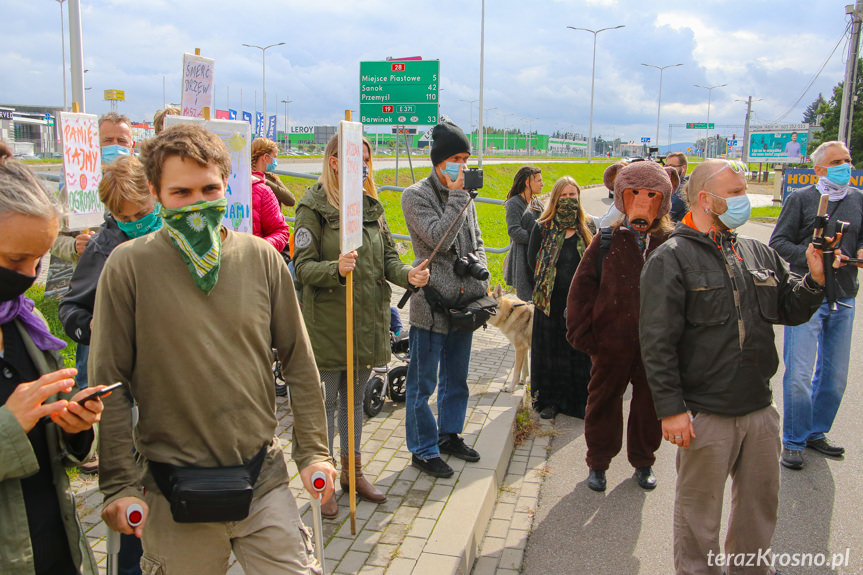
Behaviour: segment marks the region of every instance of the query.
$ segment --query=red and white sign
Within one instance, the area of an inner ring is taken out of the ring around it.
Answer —
[[[386,105],[382,106],[382,112],[385,113],[393,113],[394,109],[394,106],[390,105]]]
[[[362,246],[363,227],[362,222],[363,192],[363,180],[362,173],[363,159],[362,122],[339,121],[339,160],[340,245],[341,253],[346,254]]]
[[[103,220],[104,206],[99,198],[98,187],[102,177],[101,164],[101,150],[99,137],[98,116],[89,114],[60,112],[59,122],[62,145],[65,190],[63,202],[69,214],[68,220],[69,228],[78,230],[93,226],[98,226]]]
[[[403,63],[395,63],[391,65],[391,70],[394,71],[405,71],[405,64]]]

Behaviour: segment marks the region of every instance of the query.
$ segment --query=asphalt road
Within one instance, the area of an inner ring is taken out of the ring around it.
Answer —
[[[607,473],[608,489],[604,494],[589,491],[586,482],[588,471],[585,461],[584,425],[581,420],[558,415],[548,463],[549,471],[542,486],[532,532],[529,538],[522,572],[527,574],[554,573],[601,575],[658,574],[673,573],[672,530],[675,472],[674,461],[676,449],[665,441],[658,452],[655,470],[660,482],[657,490],[648,493],[639,488],[631,477],[633,471],[625,457],[625,445]],[[824,553],[829,563],[833,554],[848,554],[848,564],[835,569],[829,567],[784,567],[780,572],[798,575],[863,574],[863,481],[863,438],[860,415],[863,410],[863,390],[860,385],[860,374],[863,369],[863,320],[859,314],[855,320],[849,381],[845,396],[830,437],[848,449],[844,460],[829,459],[811,450],[804,451],[806,466],[801,472],[782,468],[779,517],[772,550],[777,553]],[[773,226],[750,222],[741,232],[767,242]],[[611,203],[598,192],[584,194],[589,212]],[[782,411],[782,366],[771,382],[777,407]],[[731,498],[729,480],[724,499],[725,509],[720,542],[724,539]],[[776,344],[781,357],[783,329],[776,328]]]

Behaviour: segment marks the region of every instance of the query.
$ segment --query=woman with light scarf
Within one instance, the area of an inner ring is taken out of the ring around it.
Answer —
[[[528,249],[528,263],[534,268],[535,282],[533,301],[535,305],[531,354],[531,385],[534,407],[544,419],[552,419],[558,412],[575,417],[584,418],[591,364],[589,356],[572,348],[566,339],[565,307],[570,284],[583,254],[593,237],[592,222],[586,224],[584,211],[580,203],[580,190],[574,178],[565,175],[555,183],[548,203],[531,234]]]

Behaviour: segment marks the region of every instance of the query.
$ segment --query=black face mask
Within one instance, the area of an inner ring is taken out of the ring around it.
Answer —
[[[25,293],[34,283],[41,267],[41,262],[37,269],[37,276],[24,275],[4,267],[0,266],[0,302],[4,302],[12,300]]]

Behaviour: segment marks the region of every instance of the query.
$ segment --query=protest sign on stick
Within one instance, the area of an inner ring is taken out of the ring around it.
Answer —
[[[339,144],[338,161],[339,173],[340,245],[341,254],[347,254],[362,246],[363,232],[362,218],[363,196],[363,179],[362,175],[363,157],[362,123],[351,122],[351,110],[346,110],[345,114],[346,120],[340,122],[338,130]],[[347,379],[350,383],[347,387],[347,397],[348,405],[354,405],[354,380],[355,374],[353,340],[354,335],[353,308],[353,271],[348,271],[346,275],[346,333]],[[356,484],[354,430],[357,423],[354,419],[354,409],[348,409],[348,460],[349,494],[351,533],[356,535]]]
[[[70,229],[79,230],[92,226],[101,225],[105,208],[99,198],[98,187],[102,177],[101,164],[101,150],[99,137],[98,116],[91,114],[60,112],[60,130],[63,154],[64,190],[62,200],[68,214],[68,225]]]
[[[240,232],[252,233],[251,154],[251,128],[247,122],[232,120],[206,120],[181,116],[165,116],[165,128],[182,123],[193,123],[198,124],[219,136],[227,146],[231,159],[231,172],[228,178],[225,194],[228,204],[223,223],[229,229]]]
[[[213,88],[214,60],[194,54],[184,53],[183,60],[181,106],[182,116],[202,118],[209,118],[213,107]]]

